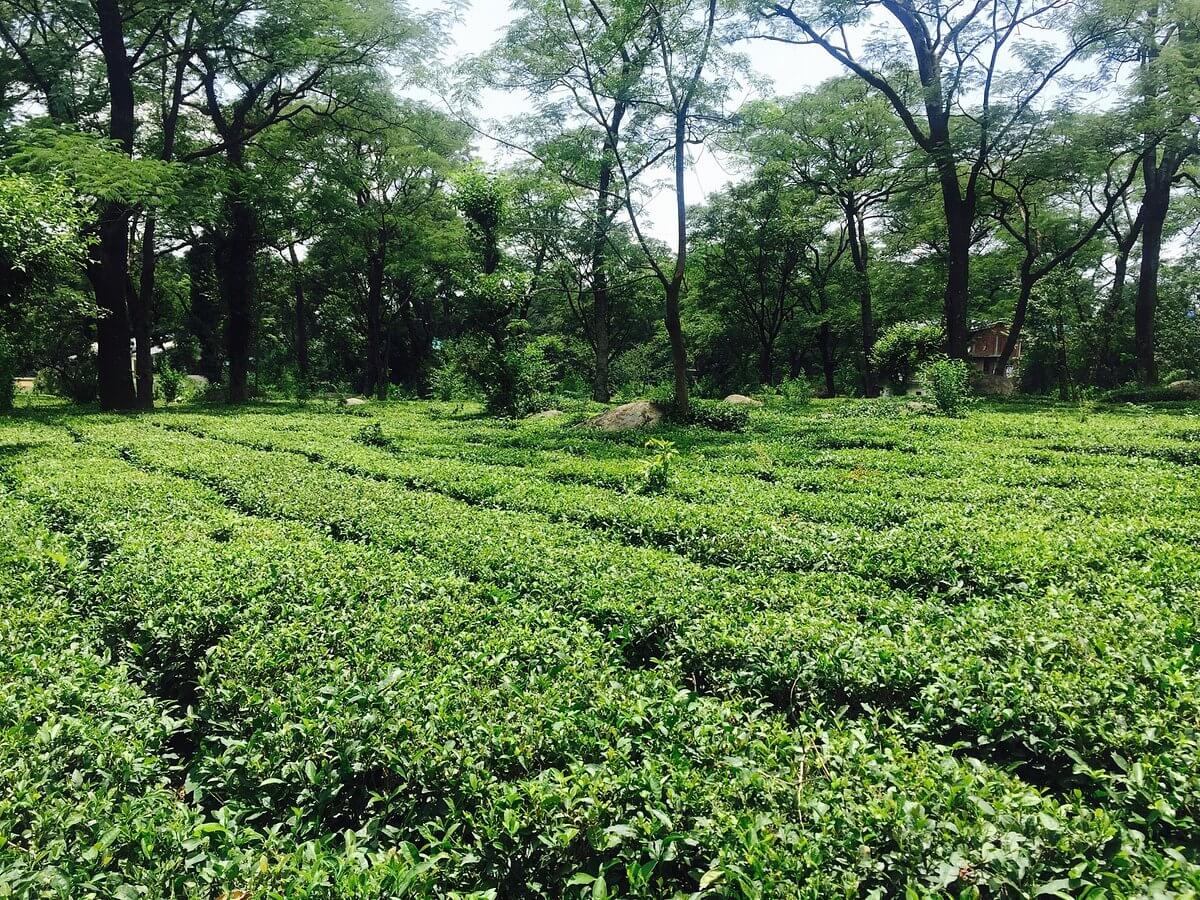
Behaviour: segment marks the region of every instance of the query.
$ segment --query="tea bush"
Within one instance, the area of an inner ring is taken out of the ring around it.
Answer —
[[[1082,420],[1075,407],[986,407],[964,420],[911,415],[901,402],[823,402],[755,411],[749,435],[664,425],[651,461],[670,455],[652,493],[629,492],[647,473],[647,448],[560,424],[431,415],[424,404],[373,404],[370,424],[317,405],[250,405],[234,414],[181,407],[133,420],[44,409],[0,421],[0,598],[7,655],[0,691],[0,769],[0,868],[0,885],[26,896],[499,896],[1186,896],[1200,888],[1195,850],[1200,789],[1200,695],[1195,608],[1200,592],[1200,487],[1192,476],[1200,427],[1196,412],[1096,411]]]

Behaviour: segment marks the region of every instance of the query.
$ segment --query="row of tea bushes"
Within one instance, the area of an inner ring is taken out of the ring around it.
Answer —
[[[224,822],[268,833],[280,844],[335,832],[364,861],[357,884],[316,850],[306,875],[344,896],[378,896],[416,884],[440,894],[488,885],[557,897],[570,889],[615,892],[656,895],[702,888],[737,896],[770,896],[799,884],[812,896],[983,886],[992,893],[1022,895],[1061,875],[1080,885],[1101,879],[1121,890],[1157,877],[1189,879],[1188,868],[1153,855],[1088,862],[1119,835],[1117,824],[1100,812],[1047,800],[1018,782],[929,746],[912,753],[888,728],[836,725],[798,714],[791,725],[750,705],[705,698],[685,689],[671,666],[630,671],[603,637],[547,606],[408,567],[380,550],[335,543],[292,526],[233,515],[201,487],[130,468],[82,448],[59,448],[25,459],[8,473],[9,480],[87,551],[93,571],[75,584],[79,601],[113,639],[124,614],[125,654],[148,681],[173,682],[191,647],[171,653],[199,629],[214,641],[197,664],[187,727],[195,744],[183,788],[204,807],[220,809]],[[269,854],[244,882],[253,895],[287,887],[300,874]],[[223,610],[214,629],[207,609]]]
[[[541,599],[607,630],[635,663],[661,658],[676,659],[696,685],[726,696],[762,696],[789,710],[812,703],[886,709],[916,735],[945,742],[963,741],[981,755],[1022,763],[1029,778],[1070,783],[1073,768],[1083,762],[1080,784],[1115,809],[1124,809],[1153,833],[1184,834],[1193,824],[1198,794],[1196,730],[1177,725],[1196,721],[1195,623],[1186,613],[1100,583],[1013,600],[980,601],[953,607],[895,592],[864,594],[853,586],[792,577],[768,578],[694,566],[669,555],[626,548],[536,518],[457,504],[436,495],[408,492],[389,483],[328,472],[314,480],[313,468],[294,456],[251,451],[185,435],[96,430],[127,448],[139,463],[204,479],[242,509],[323,526],[338,535],[448,562],[470,579]]]

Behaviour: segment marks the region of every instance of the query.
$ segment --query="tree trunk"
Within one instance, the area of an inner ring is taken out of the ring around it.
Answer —
[[[966,211],[955,186],[953,199],[947,196],[946,209],[948,225],[948,261],[947,282],[944,300],[944,314],[947,336],[947,353],[953,359],[967,360],[969,341],[969,322],[968,315],[971,236],[971,218]]]
[[[154,404],[153,358],[151,352],[152,328],[152,306],[155,283],[156,249],[156,218],[153,212],[148,212],[142,234],[141,265],[138,290],[130,292],[130,316],[133,335],[136,344],[135,371],[137,406],[142,409],[152,409]]]
[[[666,290],[665,321],[671,349],[676,408],[682,417],[686,418],[690,410],[686,347],[680,317],[680,301],[686,270],[688,247],[686,192],[686,137],[687,109],[676,113],[674,160],[676,199],[677,235],[676,265]]]
[[[1056,360],[1059,371],[1059,396],[1061,401],[1067,401],[1071,399],[1071,383],[1067,353],[1065,330],[1062,314],[1060,310],[1056,322]]]
[[[1112,387],[1115,383],[1115,374],[1120,364],[1113,349],[1113,333],[1117,318],[1124,303],[1125,288],[1128,276],[1128,263],[1132,247],[1126,244],[1120,244],[1114,263],[1114,278],[1107,302],[1100,311],[1096,357],[1092,378],[1093,383],[1103,387]]]
[[[826,395],[831,398],[836,396],[835,375],[835,365],[833,347],[833,336],[831,327],[826,320],[821,326],[820,333],[820,348]]]
[[[593,304],[591,328],[595,360],[593,388],[593,400],[607,404],[611,398],[609,379],[611,349],[609,321],[610,315],[610,301],[607,264],[608,236],[612,219],[610,194],[614,175],[613,164],[608,157],[610,140],[606,139],[604,151],[606,156],[600,168],[591,260],[591,276],[593,296]],[[624,110],[619,108],[614,115],[615,127],[619,129]]]
[[[288,244],[289,259],[293,270],[295,304],[294,312],[295,344],[297,375],[300,388],[306,390],[310,384],[308,314],[302,268],[293,242]]]
[[[131,334],[127,306],[128,209],[121,204],[109,204],[103,210],[99,225],[99,238],[88,259],[87,274],[102,314],[97,321],[98,369],[98,388],[100,405],[104,410],[122,411],[136,408],[130,351]]]
[[[188,320],[187,325],[199,344],[197,373],[213,383],[220,382],[222,368],[220,330],[220,306],[213,292],[213,278],[214,262],[212,245],[206,238],[194,243],[187,256],[190,287]]]
[[[103,208],[98,228],[98,243],[92,252],[88,267],[88,274],[102,315],[97,324],[99,395],[102,408],[112,410],[130,410],[136,406],[130,359],[130,328],[127,294],[129,274],[129,232],[130,207],[119,203],[108,203]],[[136,122],[131,69],[125,46],[121,13],[117,0],[94,0],[98,19],[101,49],[105,63],[110,105],[110,136],[126,154],[132,154]]]
[[[224,240],[219,256],[218,275],[227,312],[226,351],[229,363],[228,401],[234,404],[247,400],[253,323],[252,308],[255,245],[257,228],[253,209],[239,196],[235,196],[229,204],[229,231]]]
[[[666,293],[665,320],[671,351],[676,408],[682,416],[686,416],[690,408],[686,347],[680,319],[680,298],[682,287],[682,282],[669,284]]]
[[[368,285],[367,310],[367,354],[364,393],[369,396],[373,395],[382,400],[387,397],[387,385],[386,362],[384,358],[383,285],[385,262],[382,249],[376,249],[369,254],[367,275]]]
[[[1157,367],[1155,322],[1159,296],[1159,279],[1165,222],[1169,208],[1171,180],[1163,177],[1159,171],[1148,177],[1146,193],[1143,202],[1142,252],[1138,288],[1134,306],[1135,352],[1138,380],[1146,386],[1158,383],[1159,374]]]
[[[760,348],[759,363],[759,375],[761,384],[768,387],[774,385],[774,341],[770,341],[763,342]]]
[[[847,228],[852,259],[856,272],[859,290],[863,352],[863,373],[864,391],[867,397],[877,397],[879,393],[878,381],[871,360],[873,350],[877,337],[873,315],[871,286],[869,279],[869,246],[866,239],[863,217],[852,201],[847,209]]]

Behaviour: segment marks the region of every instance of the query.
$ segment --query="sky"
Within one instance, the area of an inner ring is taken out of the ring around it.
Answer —
[[[798,93],[840,73],[842,68],[819,49],[794,47],[775,42],[753,41],[740,48],[747,56],[755,75],[770,82],[775,94],[784,95]],[[482,53],[498,40],[513,16],[507,0],[472,0],[453,32],[452,46],[445,47],[443,62],[452,63],[465,57]],[[726,161],[709,148],[701,148],[693,154],[686,187],[688,204],[701,202],[711,193],[719,190],[735,177]],[[503,136],[503,121],[524,111],[524,97],[489,91],[478,103],[477,115],[488,122],[488,127]],[[675,241],[675,213],[673,192],[665,188],[657,192],[647,205],[652,234],[673,245]],[[496,164],[509,160],[498,145],[485,139],[478,142],[477,149],[486,162]],[[409,7],[420,12],[443,8],[443,0],[410,0]],[[756,94],[748,88],[738,100],[752,99]]]

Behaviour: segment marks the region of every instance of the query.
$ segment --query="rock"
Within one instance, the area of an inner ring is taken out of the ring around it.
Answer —
[[[545,420],[559,417],[563,415],[563,411],[556,409],[550,409],[535,413],[527,417],[530,420]]]
[[[1179,380],[1168,385],[1168,389],[1171,393],[1179,395],[1180,399],[1200,400],[1200,381],[1194,380]]]
[[[186,375],[186,379],[198,388],[205,388],[210,384],[209,379],[205,376],[193,374]]]
[[[724,398],[724,402],[734,405],[754,407],[759,408],[763,406],[763,403],[750,397],[739,394],[732,394]]]
[[[608,432],[619,432],[654,427],[660,424],[664,417],[664,411],[657,405],[649,401],[638,401],[616,407],[586,422],[584,426]]]
[[[347,407],[355,407],[367,405],[369,401],[358,397],[350,397],[343,400],[343,405]]]
[[[937,407],[933,404],[922,401],[909,401],[904,404],[905,409],[909,414],[920,415],[936,415],[938,411]]]

